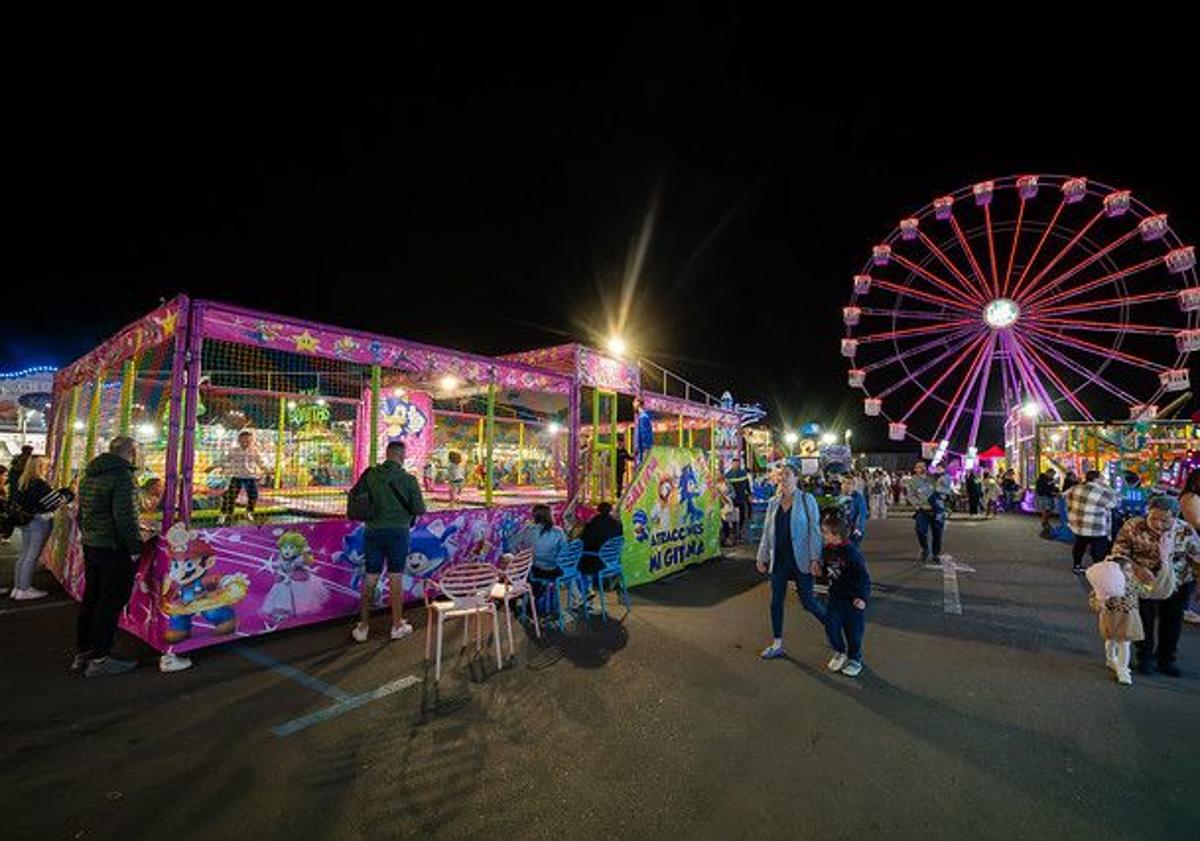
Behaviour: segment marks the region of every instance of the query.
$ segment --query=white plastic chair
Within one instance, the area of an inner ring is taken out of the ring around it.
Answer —
[[[493,600],[502,601],[504,606],[510,649],[510,656],[515,656],[515,651],[511,617],[510,602],[527,597],[531,612],[536,635],[540,638],[540,630],[535,601],[531,586],[528,581],[533,559],[533,549],[527,549],[514,555],[505,555],[499,567],[500,580],[492,589],[490,595]]]
[[[481,651],[481,628],[483,615],[490,613],[498,670],[503,667],[496,605],[490,596],[493,588],[499,581],[498,570],[490,564],[466,563],[453,566],[445,570],[437,581],[426,582],[425,600],[428,613],[427,626],[426,661],[429,657],[435,616],[437,628],[437,644],[435,662],[435,682],[439,681],[443,644],[443,628],[446,618],[464,617],[464,649],[469,638],[469,624],[471,617],[477,617],[476,650]],[[429,591],[431,587],[441,592],[431,599]]]

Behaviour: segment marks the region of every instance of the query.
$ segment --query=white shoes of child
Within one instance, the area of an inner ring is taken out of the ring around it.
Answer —
[[[835,654],[828,663],[828,669],[832,672],[837,672],[841,671],[848,661],[846,654],[842,653],[835,653]]]
[[[842,674],[848,677],[856,677],[862,672],[863,668],[862,664],[858,661],[848,660],[841,670]]]
[[[13,589],[10,594],[10,598],[20,601],[25,600],[34,600],[46,597],[48,592],[31,587],[22,589],[18,588]]]
[[[160,672],[165,673],[171,673],[185,670],[191,668],[193,664],[191,659],[177,655],[173,651],[170,651],[160,656],[159,665]]]
[[[1105,641],[1105,665],[1115,673],[1117,682],[1122,685],[1132,685],[1132,678],[1129,666],[1129,654],[1128,649],[1129,643],[1116,641]]]

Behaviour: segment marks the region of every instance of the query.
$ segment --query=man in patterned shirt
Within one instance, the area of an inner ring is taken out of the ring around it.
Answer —
[[[1118,494],[1103,481],[1102,475],[1098,470],[1087,471],[1084,483],[1073,485],[1065,494],[1068,524],[1075,536],[1072,552],[1073,570],[1076,574],[1084,574],[1083,557],[1090,547],[1092,562],[1100,562],[1109,554],[1112,512],[1119,502]]]

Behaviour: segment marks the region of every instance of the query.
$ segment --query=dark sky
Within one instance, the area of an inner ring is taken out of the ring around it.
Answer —
[[[1135,190],[1149,204],[1169,210],[1180,237],[1194,241],[1200,208],[1192,132],[1172,116],[1183,93],[1171,82],[1146,92],[1130,72],[1127,86],[1044,84],[1003,77],[962,88],[932,72],[874,67],[863,82],[841,81],[840,65],[800,64],[785,54],[766,59],[735,20],[664,46],[645,33],[576,51],[570,43],[546,54],[521,50],[413,55],[367,77],[140,69],[109,78],[101,71],[18,81],[6,97],[7,203],[18,212],[6,231],[7,297],[37,303],[27,315],[7,319],[0,335],[1,367],[70,360],[162,298],[180,291],[489,354],[597,336],[613,319],[644,225],[650,231],[626,331],[638,349],[712,390],[766,403],[776,420],[852,424],[862,444],[884,437],[884,426],[861,417],[861,396],[849,391],[837,345],[850,277],[898,219],[944,192],[986,177],[1025,172],[1078,173]]]

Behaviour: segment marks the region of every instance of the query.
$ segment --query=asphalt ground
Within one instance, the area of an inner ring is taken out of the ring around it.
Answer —
[[[318,626],[198,652],[192,671],[158,674],[153,651],[123,634],[118,647],[144,664],[128,676],[90,680],[67,673],[74,608],[43,570],[37,582],[54,593],[39,603],[0,599],[0,796],[5,838],[348,838],[430,837],[563,838],[1198,838],[1200,830],[1200,629],[1186,626],[1181,648],[1182,679],[1135,676],[1133,687],[1120,687],[1105,668],[1084,581],[1071,574],[1066,545],[1039,539],[1032,518],[950,522],[945,545],[957,568],[958,614],[947,594],[948,574],[916,564],[910,519],[871,522],[865,548],[875,583],[866,636],[866,671],[857,680],[827,672],[824,633],[791,596],[786,619],[787,659],[765,662],[756,656],[768,638],[768,587],[744,550],[634,591],[632,612],[619,621],[551,632],[541,640],[519,630],[516,656],[498,673],[490,647],[482,658],[453,650],[439,685],[424,662],[424,616],[411,610],[417,636],[386,643],[387,619],[378,615],[368,644],[351,644],[347,622]],[[0,550],[0,581],[10,582],[13,546]]]

